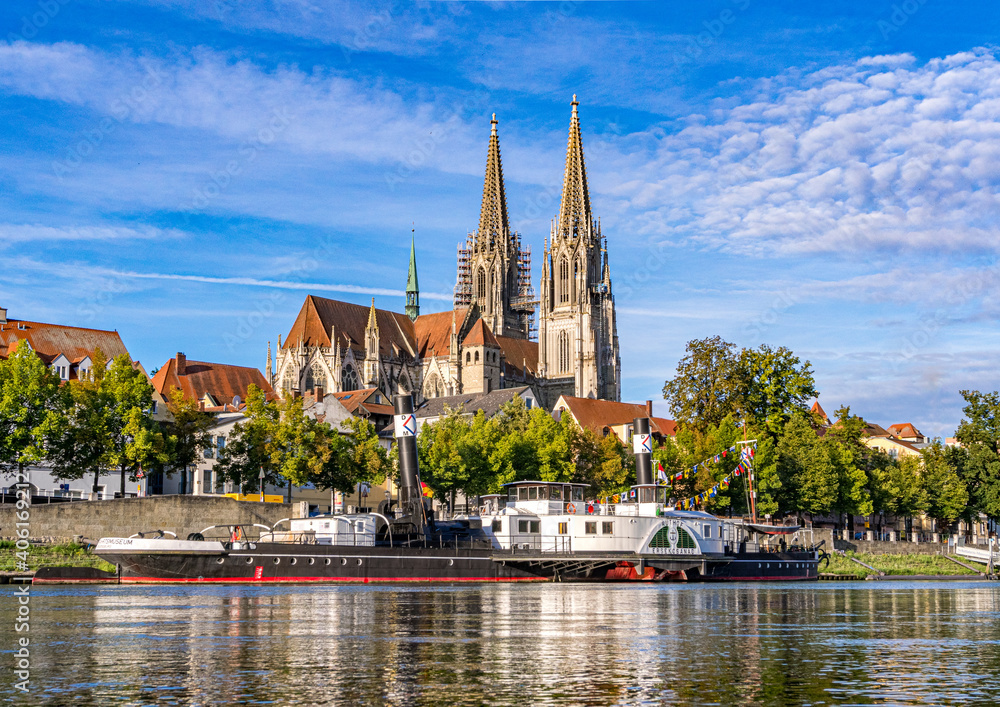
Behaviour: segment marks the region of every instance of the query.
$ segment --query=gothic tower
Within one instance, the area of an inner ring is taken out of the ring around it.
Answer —
[[[469,234],[464,248],[458,247],[458,274],[454,298],[455,307],[465,307],[476,304],[484,321],[496,335],[526,339],[531,337],[535,304],[530,279],[530,249],[522,247],[519,233],[510,231],[497,129],[495,113],[492,118],[479,226],[477,230]]]
[[[595,219],[591,210],[576,95],[573,99],[560,212],[552,227],[543,258],[539,320],[539,378],[546,406],[554,406],[560,394],[616,401],[620,400],[620,360],[614,303],[606,245],[599,220]]]

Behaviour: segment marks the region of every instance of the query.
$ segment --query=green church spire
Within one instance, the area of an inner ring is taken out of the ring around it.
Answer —
[[[405,313],[411,320],[415,320],[419,315],[419,292],[415,254],[415,234],[411,231],[411,248],[408,277],[406,289],[406,302]]]

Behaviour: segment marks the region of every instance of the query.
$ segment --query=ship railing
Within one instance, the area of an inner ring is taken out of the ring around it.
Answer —
[[[565,553],[572,552],[572,536],[566,535],[555,535],[553,536],[517,537],[511,544],[509,550],[515,554],[519,552],[544,553]]]

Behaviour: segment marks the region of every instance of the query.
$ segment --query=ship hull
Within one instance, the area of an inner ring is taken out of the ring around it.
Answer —
[[[695,578],[699,581],[815,581],[819,578],[819,560],[814,552],[795,552],[761,553],[746,552],[736,554],[729,562],[715,564],[709,563],[704,573]]]
[[[115,551],[97,552],[104,560],[120,565],[120,583],[241,583],[254,584],[420,582],[492,582],[547,581],[544,577],[493,561],[489,549],[357,547],[276,543],[255,543],[253,548],[210,554],[177,552],[127,552]]]

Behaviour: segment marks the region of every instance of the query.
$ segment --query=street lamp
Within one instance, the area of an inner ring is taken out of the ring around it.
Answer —
[[[259,473],[260,491],[260,502],[264,503],[264,483],[265,473],[262,467]]]

